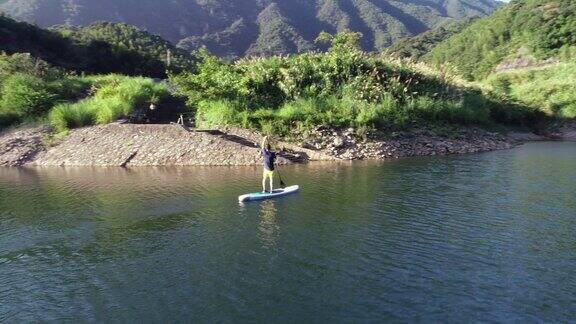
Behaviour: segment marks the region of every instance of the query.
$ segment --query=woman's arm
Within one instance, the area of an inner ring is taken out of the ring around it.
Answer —
[[[268,136],[265,136],[262,141],[261,148],[264,149],[266,148],[266,144],[268,140]]]

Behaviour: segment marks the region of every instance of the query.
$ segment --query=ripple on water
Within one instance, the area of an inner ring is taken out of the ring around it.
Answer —
[[[288,184],[301,184],[300,194],[274,201],[237,205],[237,195],[260,189],[261,169],[253,167],[237,168],[48,169],[0,169],[0,296],[4,296],[0,310],[0,321],[200,321],[300,321],[499,322],[513,321],[568,322],[576,317],[576,253],[573,248],[576,235],[576,171],[573,167],[576,144],[540,143],[514,150],[453,157],[418,158],[382,163],[330,164],[284,167],[282,174]]]

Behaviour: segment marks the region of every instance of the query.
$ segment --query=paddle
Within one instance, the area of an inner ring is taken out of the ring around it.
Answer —
[[[282,179],[281,175],[278,169],[278,167],[276,170],[280,179],[280,186],[283,188],[287,187],[286,186],[283,180]]]

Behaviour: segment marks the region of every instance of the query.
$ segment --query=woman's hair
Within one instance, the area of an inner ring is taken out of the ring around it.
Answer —
[[[266,148],[269,152],[271,150],[271,146],[268,142],[266,145]]]

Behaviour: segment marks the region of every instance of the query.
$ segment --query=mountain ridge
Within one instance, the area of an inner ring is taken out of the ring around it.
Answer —
[[[245,56],[294,53],[318,48],[313,39],[322,31],[334,33],[349,29],[363,34],[362,47],[368,51],[381,51],[398,39],[419,34],[449,20],[488,15],[501,4],[495,0],[411,0],[407,1],[385,0],[277,0],[177,0],[162,4],[152,0],[101,0],[97,2],[92,0],[32,0],[24,2],[17,0],[0,0],[0,10],[18,19],[32,22],[44,27],[55,25],[72,25],[85,26],[98,21],[120,22],[136,26],[161,37],[188,50],[204,45],[212,52],[220,56],[234,58]]]
[[[144,75],[154,77],[165,77],[167,68],[175,72],[192,69],[194,65],[194,60],[191,54],[174,46],[158,36],[152,35],[133,26],[117,23],[100,22],[84,27],[56,26],[46,29],[23,22],[19,22],[0,13],[0,51],[8,54],[21,53],[28,53],[53,65],[69,70],[93,73],[108,73],[112,72],[130,75]],[[171,54],[170,67],[167,66],[167,54],[169,50]]]

